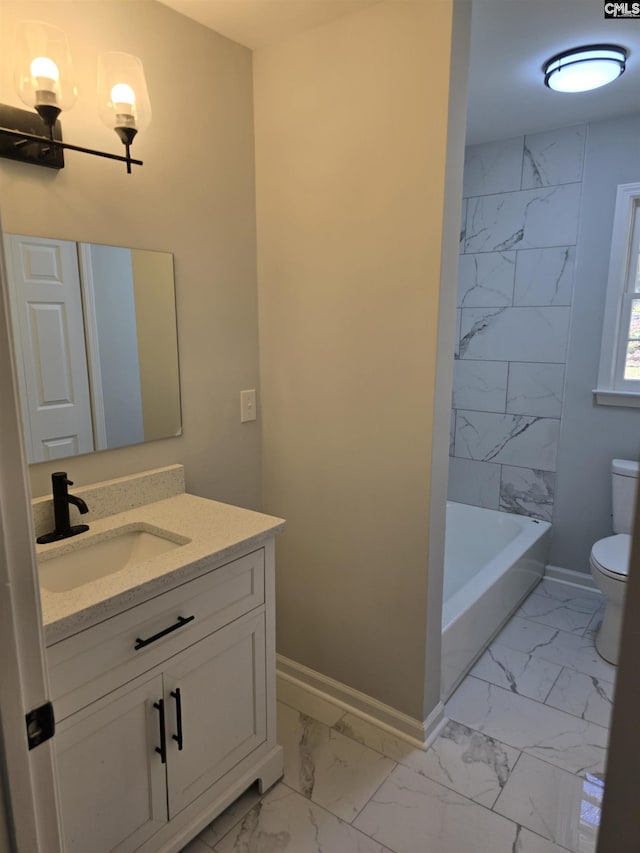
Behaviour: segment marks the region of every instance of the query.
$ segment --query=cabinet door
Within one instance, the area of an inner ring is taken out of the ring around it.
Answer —
[[[167,822],[166,795],[166,768],[155,748],[160,745],[159,711],[153,706],[162,696],[162,677],[157,675],[133,687],[123,687],[72,715],[60,724],[55,736],[58,781],[62,810],[63,833],[66,853],[106,853],[112,851],[127,853],[136,849]]]
[[[174,816],[227,772],[266,739],[265,646],[265,619],[262,611],[256,615],[245,617],[199,642],[170,661],[165,668],[164,682],[167,717],[169,817]],[[182,724],[182,751],[176,739],[178,735],[178,700],[176,688],[179,688]]]

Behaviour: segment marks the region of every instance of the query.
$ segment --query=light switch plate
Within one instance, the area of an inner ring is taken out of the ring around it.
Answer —
[[[256,391],[254,389],[240,391],[240,396],[241,422],[255,421],[257,417],[256,408]]]

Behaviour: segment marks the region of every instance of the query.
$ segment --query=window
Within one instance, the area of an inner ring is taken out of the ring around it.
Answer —
[[[618,185],[614,219],[602,338],[598,384],[594,392],[598,404],[607,405],[640,407],[640,183]]]

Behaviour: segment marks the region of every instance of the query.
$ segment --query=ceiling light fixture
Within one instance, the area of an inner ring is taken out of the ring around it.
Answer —
[[[130,146],[138,131],[147,126],[152,117],[142,62],[136,57],[122,53],[105,53],[99,59],[98,88],[99,111],[106,124],[114,129],[125,146],[125,157],[63,142],[59,116],[62,110],[72,108],[77,96],[72,63],[65,33],[57,27],[40,21],[21,21],[16,28],[15,86],[18,95],[25,104],[35,109],[36,113],[0,104],[0,156],[57,169],[64,168],[64,150],[71,150],[125,162],[129,174],[133,164],[142,166],[142,161],[130,158]]]
[[[592,45],[572,49],[556,55],[544,64],[545,85],[556,91],[571,93],[586,91],[601,87],[617,79],[624,71],[628,54],[624,48],[614,45]]]

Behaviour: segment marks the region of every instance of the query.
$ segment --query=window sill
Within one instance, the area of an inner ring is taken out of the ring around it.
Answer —
[[[640,408],[640,392],[620,391],[616,391],[608,389],[593,389],[595,400],[598,405],[629,407]]]

